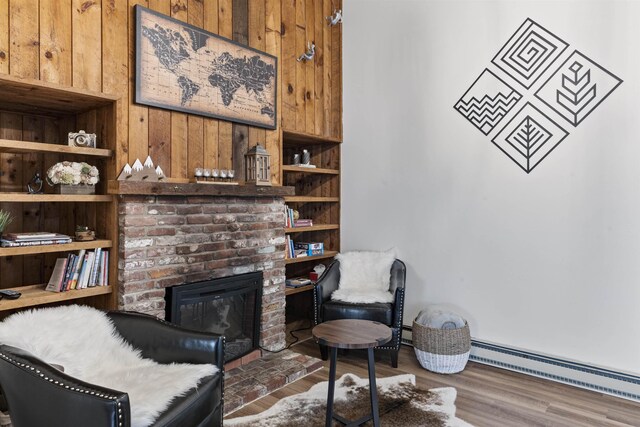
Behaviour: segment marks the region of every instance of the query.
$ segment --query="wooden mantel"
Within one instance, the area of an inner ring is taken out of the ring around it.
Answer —
[[[224,196],[247,197],[278,197],[291,196],[295,194],[295,188],[290,186],[266,186],[244,185],[221,185],[189,183],[155,182],[145,182],[109,181],[108,186],[108,190],[109,194],[118,195],[139,195],[162,196]]]

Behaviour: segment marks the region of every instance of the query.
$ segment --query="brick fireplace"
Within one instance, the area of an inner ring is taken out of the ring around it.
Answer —
[[[161,318],[165,318],[165,289],[172,286],[259,271],[263,272],[262,311],[260,322],[260,346],[270,350],[281,349],[285,343],[285,270],[284,259],[285,237],[283,225],[284,199],[280,196],[257,196],[183,195],[168,194],[164,195],[120,195],[119,203],[118,296],[120,309],[147,313]]]

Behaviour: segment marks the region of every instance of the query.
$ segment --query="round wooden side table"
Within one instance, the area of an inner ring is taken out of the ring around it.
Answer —
[[[330,348],[330,366],[326,418],[326,426],[331,427],[334,419],[347,426],[358,426],[372,419],[375,427],[379,427],[378,400],[375,375],[375,364],[373,352],[374,347],[387,343],[392,337],[392,330],[387,326],[375,321],[352,319],[341,319],[322,323],[313,328],[312,334],[318,343]],[[337,348],[346,349],[367,349],[371,408],[371,414],[353,422],[333,413],[333,404],[335,384],[337,353]]]

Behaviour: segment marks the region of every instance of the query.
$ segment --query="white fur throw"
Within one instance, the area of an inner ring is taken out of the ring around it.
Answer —
[[[129,395],[132,421],[131,425],[135,427],[148,426],[167,408],[172,400],[198,385],[199,380],[218,371],[215,365],[172,364],[163,365],[141,357],[140,352],[124,341],[106,315],[93,308],[73,305],[25,311],[12,315],[0,323],[0,343],[20,348],[29,352],[47,363],[62,365],[66,374],[86,382],[124,392]]]
[[[338,254],[336,258],[340,263],[340,276],[339,289],[333,292],[331,299],[351,303],[389,303],[393,301],[394,296],[389,292],[391,267],[396,258],[395,248],[384,252],[356,251]]]

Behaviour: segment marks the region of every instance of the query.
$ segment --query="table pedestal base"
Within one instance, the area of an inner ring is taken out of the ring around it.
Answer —
[[[330,366],[327,403],[326,420],[326,427],[332,427],[333,419],[348,427],[352,427],[359,426],[368,421],[373,420],[374,427],[379,427],[379,421],[378,400],[375,373],[375,363],[374,359],[373,348],[368,348],[368,368],[370,392],[371,414],[354,421],[350,421],[340,416],[333,413],[333,405],[335,384],[337,357],[337,347],[330,347]]]

